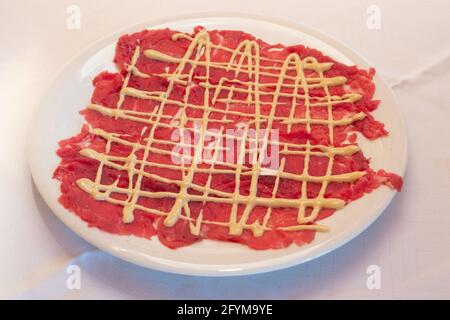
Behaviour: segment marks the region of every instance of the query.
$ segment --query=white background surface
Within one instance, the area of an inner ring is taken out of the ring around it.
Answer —
[[[0,201],[2,205],[0,225],[0,298],[222,298],[282,298],[295,299],[320,298],[450,298],[450,158],[449,143],[450,99],[448,93],[450,78],[450,22],[447,17],[450,7],[449,1],[343,1],[338,8],[335,1],[174,1],[126,1],[121,4],[105,1],[0,1],[0,175]],[[335,37],[366,57],[392,85],[406,116],[409,139],[409,157],[404,189],[377,222],[361,235],[345,246],[317,260],[285,270],[266,274],[231,278],[210,278],[179,276],[144,269],[119,260],[97,250],[77,237],[56,219],[41,199],[32,183],[25,156],[26,132],[31,113],[52,76],[73,56],[99,38],[133,24],[160,17],[201,11],[238,11],[282,18],[311,27]],[[69,30],[66,26],[66,9],[73,3],[81,8],[81,30]],[[66,267],[72,263],[81,267],[81,290],[68,290]],[[381,290],[369,290],[366,285],[367,267],[375,264],[381,268]],[[381,29],[367,29],[367,7],[377,5],[381,11]]]

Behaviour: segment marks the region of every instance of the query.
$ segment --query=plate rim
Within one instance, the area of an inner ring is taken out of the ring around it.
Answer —
[[[101,44],[133,29],[139,30],[144,28],[148,29],[161,24],[193,19],[212,18],[238,18],[276,24],[285,27],[307,34],[327,44],[348,56],[355,57],[364,63],[364,68],[372,66],[363,55],[333,37],[301,24],[283,19],[254,14],[249,14],[226,11],[214,11],[212,12],[202,12],[163,17],[156,19],[144,20],[124,27],[111,32],[81,49],[64,63],[51,77],[33,108],[31,119],[27,134],[27,162],[35,185],[40,195],[50,209],[66,226],[84,240],[98,248],[119,258],[143,267],[165,272],[178,274],[204,276],[234,276],[254,274],[273,271],[291,267],[313,260],[333,251],[346,244],[366,230],[374,221],[378,219],[392,201],[398,192],[392,191],[385,197],[376,214],[372,215],[358,230],[336,241],[326,249],[307,258],[297,259],[292,259],[287,262],[269,265],[261,265],[261,261],[236,264],[240,268],[233,268],[234,265],[227,265],[227,270],[213,269],[221,266],[214,264],[197,264],[188,262],[184,263],[177,261],[170,265],[171,260],[156,257],[152,259],[139,257],[134,252],[126,254],[121,248],[109,246],[102,241],[98,241],[94,233],[99,232],[112,236],[117,236],[90,227],[76,215],[66,209],[58,202],[58,209],[43,196],[42,187],[35,175],[30,155],[32,151],[31,143],[37,115],[56,80],[63,74],[65,70],[82,56],[93,50]],[[392,89],[381,74],[377,73],[376,76],[394,102],[393,108],[397,111],[403,131],[402,136],[404,141],[399,176],[405,177],[408,155],[408,138],[406,122],[404,111],[398,102]],[[93,232],[84,232],[80,229],[71,226],[73,218],[77,219]],[[58,213],[61,209],[71,215]],[[269,260],[275,260],[281,258],[273,258]],[[122,237],[126,241],[127,236]]]

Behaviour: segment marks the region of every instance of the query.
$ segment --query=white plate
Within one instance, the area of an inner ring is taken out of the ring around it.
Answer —
[[[112,61],[115,43],[120,35],[135,32],[145,28],[155,28],[168,27],[178,30],[190,32],[197,25],[202,25],[210,29],[233,29],[244,30],[271,43],[296,44],[300,43],[319,49],[339,61],[365,68],[370,67],[362,58],[333,39],[301,26],[259,17],[240,16],[235,14],[206,14],[179,17],[132,27],[121,31],[98,42],[69,63],[58,76],[40,103],[33,120],[29,138],[28,158],[34,180],[39,191],[52,210],[65,224],[88,242],[118,257],[143,266],[164,271],[184,274],[217,276],[238,275],[262,272],[284,268],[316,258],[337,248],[356,236],[371,224],[382,212],[396,193],[386,187],[382,187],[349,205],[324,221],[332,230],[327,233],[317,233],[316,238],[310,245],[299,247],[295,245],[279,250],[255,251],[241,245],[206,240],[188,247],[172,250],[165,247],[156,239],[148,240],[130,236],[121,236],[110,234],[88,226],[74,214],[63,208],[57,201],[59,194],[59,182],[50,177],[60,160],[55,153],[58,141],[78,133],[84,120],[78,113],[88,102],[92,93],[91,81],[96,74],[105,69],[115,71]],[[376,97],[383,101],[379,108],[375,113],[376,118],[384,122],[391,135],[373,142],[360,141],[364,154],[373,158],[372,167],[385,169],[403,175],[406,163],[406,131],[402,116],[391,91],[378,75],[374,78],[377,88]]]

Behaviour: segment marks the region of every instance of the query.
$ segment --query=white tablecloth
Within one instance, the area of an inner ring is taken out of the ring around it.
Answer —
[[[448,127],[450,119],[450,21],[448,17],[450,1],[388,1],[372,0],[338,1],[244,1],[238,0],[216,1],[150,0],[121,2],[76,0],[2,1],[0,6],[0,198],[2,207],[0,225],[0,298],[283,298],[294,299],[317,298],[450,298],[450,131]],[[49,78],[71,57],[97,39],[131,24],[160,17],[198,11],[234,11],[260,14],[289,20],[315,28],[340,40],[366,57],[391,84],[406,115],[410,152],[404,190],[396,198],[379,220],[361,235],[343,247],[317,260],[292,268],[267,274],[230,278],[189,277],[162,273],[131,265],[98,250],[76,236],[54,217],[33,186],[25,155],[26,131],[32,111]],[[81,27],[78,31],[66,28],[67,6],[76,4],[81,10]],[[73,264],[78,265],[81,271],[81,289],[68,290],[66,267]],[[372,265],[379,266],[381,274],[381,289],[369,290],[366,284],[368,276],[366,269]],[[371,20],[378,9],[381,15],[380,28]]]

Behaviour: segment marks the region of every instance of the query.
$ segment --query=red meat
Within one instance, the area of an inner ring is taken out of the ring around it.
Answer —
[[[314,238],[315,230],[291,231],[269,230],[259,237],[245,229],[241,235],[230,235],[228,227],[218,224],[203,224],[199,236],[191,233],[188,221],[180,219],[173,227],[164,226],[162,217],[137,209],[132,223],[122,223],[122,205],[96,200],[88,193],[79,188],[76,181],[82,178],[95,179],[99,165],[98,161],[80,155],[79,151],[86,147],[104,153],[107,141],[91,132],[86,124],[78,135],[61,141],[57,153],[62,160],[53,175],[61,182],[61,204],[92,226],[111,233],[151,238],[156,235],[163,244],[170,248],[182,247],[204,239],[237,242],[255,249],[284,248],[293,243],[300,245],[310,243]],[[212,43],[233,49],[244,40],[256,40],[259,45],[261,58],[282,60],[295,51],[301,58],[314,57],[320,62],[332,62],[334,66],[323,74],[327,77],[343,76],[347,78],[346,88],[342,85],[328,87],[331,95],[342,95],[348,90],[361,94],[362,98],[354,103],[344,103],[333,106],[333,117],[337,119],[364,111],[365,118],[347,125],[334,128],[334,141],[330,141],[328,127],[320,124],[312,125],[309,133],[304,124],[295,124],[289,133],[286,125],[274,121],[273,127],[279,130],[280,140],[288,143],[303,144],[309,140],[312,145],[341,146],[356,143],[355,130],[371,140],[388,134],[383,124],[374,119],[370,113],[378,107],[379,102],[372,99],[375,88],[373,81],[374,69],[367,71],[342,64],[316,50],[299,45],[295,46],[270,45],[242,31],[208,31]],[[157,50],[173,57],[183,57],[190,43],[188,39],[171,40],[176,31],[164,30],[146,30],[121,37],[118,41],[114,60],[120,70],[116,73],[101,72],[93,81],[94,90],[91,102],[116,110],[120,92],[137,45],[143,50]],[[360,151],[351,155],[336,155],[332,173],[338,174],[365,170],[365,175],[354,182],[330,182],[326,190],[325,198],[338,198],[347,202],[355,200],[383,184],[400,191],[403,178],[383,170],[375,172],[369,167],[369,162]],[[146,144],[141,132],[149,124],[107,116],[95,110],[85,108],[82,112],[89,126],[116,133],[121,139]],[[142,53],[135,64],[139,71],[151,75],[147,78],[130,76],[128,87],[149,91],[166,91],[169,84],[167,79],[158,74],[175,71],[177,64],[147,59]],[[189,206],[193,218],[197,217],[201,210],[205,221],[228,222],[231,204],[212,202],[203,203],[190,201]],[[286,208],[274,208],[267,227],[274,228],[297,225],[297,210]],[[301,182],[282,178],[276,197],[297,200],[300,196]],[[117,182],[119,187],[127,188],[129,183],[127,175],[123,171],[105,166],[101,177],[103,185]],[[153,192],[177,192],[178,186],[146,177],[142,179],[141,190]],[[213,174],[210,188],[226,192],[234,192],[234,174]],[[128,97],[123,102],[121,109],[148,112],[155,108],[156,101]],[[139,199],[139,205],[167,212],[174,204],[173,199],[166,198]],[[285,172],[301,174],[304,167],[304,155],[286,155]],[[312,156],[309,162],[309,175],[320,176],[325,174],[328,163],[328,158]],[[258,197],[271,197],[275,181],[274,176],[260,176],[258,183]],[[222,77],[234,77],[234,71],[211,68],[209,82],[216,85]],[[144,170],[171,179],[180,179],[180,172],[147,166]],[[199,86],[193,86],[188,103],[199,105],[203,103],[205,90]],[[232,53],[221,50],[211,50],[211,60],[215,62],[228,62]],[[127,156],[132,148],[119,144],[112,144],[109,155],[118,156]],[[268,208],[257,206],[252,210],[248,222],[262,221]],[[181,84],[175,84],[170,98],[182,102],[186,88]],[[288,117],[290,109],[282,106],[282,102],[290,102],[293,98],[281,98],[275,116]],[[313,199],[319,192],[322,183],[309,182],[307,188],[308,197]],[[242,176],[239,188],[242,194],[249,194],[250,176]],[[312,108],[311,118],[327,119],[326,108]],[[173,130],[161,128],[154,134],[160,139],[169,141]],[[150,153],[153,162],[171,164],[170,157]],[[200,185],[206,185],[207,174],[195,173],[194,182]],[[321,208],[317,221],[332,215],[334,210]],[[187,116],[201,117],[204,111],[187,108]],[[323,89],[313,89],[308,93],[313,97],[323,97]],[[252,81],[251,76],[241,72],[235,79],[242,81]],[[180,107],[170,104],[167,108],[167,115],[174,115]],[[196,68],[194,75],[200,77],[205,74],[205,68]],[[260,79],[261,83],[273,82],[273,78],[262,75]],[[237,104],[232,106],[233,110],[239,111],[250,106]],[[231,116],[233,126],[243,119],[239,116]],[[272,61],[261,59],[261,66],[268,66]],[[297,116],[301,118],[304,106],[300,104]],[[268,115],[270,108],[262,107],[261,113]],[[219,119],[221,115],[213,112],[209,117]],[[244,207],[239,205],[238,216],[242,215]],[[202,29],[198,27],[191,36],[195,36]],[[227,92],[219,93],[219,98],[224,98]],[[262,96],[262,101],[269,101],[267,96]],[[265,91],[276,90],[269,86]],[[171,119],[161,119],[168,124]],[[143,152],[137,154],[142,160]],[[195,85],[200,82],[194,78]]]

